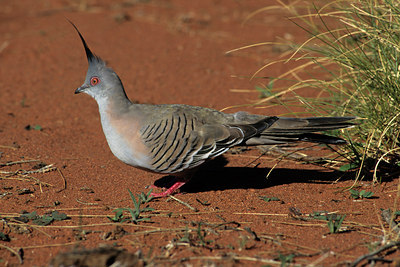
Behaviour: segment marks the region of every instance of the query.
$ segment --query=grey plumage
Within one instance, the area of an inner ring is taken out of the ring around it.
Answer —
[[[261,117],[259,121],[255,123],[241,122],[235,123],[234,116],[220,113],[210,109],[199,109],[183,105],[160,105],[158,106],[142,106],[142,109],[151,110],[157,112],[159,109],[163,111],[168,110],[172,112],[171,114],[163,114],[151,124],[145,124],[140,132],[144,142],[150,151],[151,159],[151,170],[156,172],[165,173],[175,173],[198,166],[208,159],[213,158],[227,151],[230,147],[241,144],[246,140],[259,134],[277,120],[277,117]]]
[[[85,92],[93,97],[98,104],[103,130],[111,150],[115,156],[127,164],[154,172],[175,174],[181,179],[175,185],[163,193],[153,196],[164,196],[170,194],[185,183],[187,178],[181,178],[185,171],[193,169],[209,159],[219,156],[233,146],[242,145],[250,145],[281,144],[290,142],[303,141],[333,144],[345,143],[344,139],[315,133],[321,131],[352,127],[355,117],[281,118],[273,116],[254,115],[243,112],[229,114],[206,108],[184,105],[157,105],[135,104],[128,99],[118,75],[99,58],[90,51],[84,39],[75,26],[71,23],[78,32],[85,49],[89,64],[87,75],[84,83],[75,93]]]

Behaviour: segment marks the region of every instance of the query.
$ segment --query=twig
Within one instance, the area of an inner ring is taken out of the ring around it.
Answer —
[[[319,253],[323,252],[322,250],[306,246],[300,245],[296,243],[291,242],[286,240],[278,240],[275,238],[265,235],[260,235],[259,237],[264,239],[271,240],[277,243],[281,243],[297,247],[298,248],[299,248],[312,251]]]
[[[309,264],[309,266],[316,266],[330,256],[334,255],[335,254],[331,251],[330,251],[323,253],[321,256],[314,261]]]
[[[18,150],[16,149],[18,148],[11,146],[0,145],[0,148],[5,148],[14,150]]]
[[[79,211],[83,209],[88,210],[103,210],[108,208],[105,206],[101,206],[103,207],[81,207],[77,208],[73,207],[59,208],[55,209],[58,211],[69,211],[67,210],[72,211],[77,210]],[[53,206],[52,208],[47,211],[52,211],[54,210]]]
[[[40,245],[32,246],[22,247],[22,249],[33,249],[40,248],[51,247],[64,246],[73,245],[81,243],[81,241],[76,241],[74,242],[65,243],[55,244],[50,244]]]
[[[77,202],[84,205],[91,205],[95,206],[96,205],[100,205],[97,203],[92,203],[80,201],[79,199],[76,199]]]
[[[53,236],[40,229],[40,226],[38,225],[32,225],[15,220],[15,218],[11,218],[10,222],[8,222],[8,226],[9,225],[24,226],[33,228],[34,229],[50,238],[54,238]]]
[[[288,217],[288,214],[281,214],[265,213],[256,213],[240,212],[235,212],[232,214],[237,215],[246,215],[263,216],[277,216]]]
[[[59,168],[57,168],[57,170],[63,180],[63,188],[57,191],[57,193],[59,193],[67,189],[67,182],[65,177]]]
[[[20,164],[34,162],[39,162],[39,160],[25,160],[21,161],[9,162],[0,164],[0,167],[9,166]]]
[[[0,244],[0,248],[4,248],[8,250],[15,255],[16,255],[21,265],[22,263],[23,265],[23,260],[19,253],[13,249],[7,246]]]
[[[394,213],[389,209],[385,210],[382,210],[382,217],[387,224],[388,224],[390,229],[398,235],[400,234],[400,231],[399,224],[397,224],[394,220]]]
[[[384,251],[396,246],[400,245],[400,241],[396,241],[398,242],[392,242],[370,253],[364,255],[360,257],[350,264],[351,267],[355,267],[356,266],[362,261],[372,257]]]
[[[198,228],[190,228],[184,227],[180,227],[178,228],[160,228],[151,230],[147,230],[138,232],[131,233],[131,235],[148,235],[153,233],[157,233],[174,232],[179,232],[189,230],[195,231]]]
[[[68,214],[68,217],[72,217],[97,218],[106,218],[113,215],[101,214]],[[0,218],[12,218],[17,217],[21,215],[20,213],[2,213],[0,216]],[[52,209],[48,209],[47,212],[50,211],[59,211],[62,209],[58,209],[50,208]],[[35,207],[37,208],[41,208],[40,205],[39,207]],[[46,207],[42,207],[44,208],[48,208],[47,205]]]
[[[170,195],[169,197],[174,200],[183,205],[196,212],[199,210],[191,206],[187,203],[182,201],[183,200],[180,200],[175,197]]]
[[[71,229],[87,227],[92,227],[111,226],[115,226],[115,223],[111,222],[109,223],[87,224],[83,225],[59,225],[61,226],[55,225],[35,225],[34,227],[37,228],[44,228],[48,229],[52,228]],[[128,223],[120,223],[117,225],[122,226],[139,228],[142,228],[159,229],[159,227],[156,227],[147,225],[143,225]],[[27,224],[15,223],[9,222],[8,225],[26,225],[30,227],[34,226]]]
[[[275,221],[273,222],[287,225],[291,225],[305,227],[313,227],[317,226],[324,227],[326,226],[326,223],[302,223],[304,224],[300,223],[295,223],[279,221]]]
[[[257,262],[280,265],[281,263],[282,262],[268,259],[257,258],[255,257],[243,256],[239,256],[231,255],[233,256],[226,255],[228,256],[198,256],[182,258],[181,261],[198,260],[225,260],[229,259],[238,260],[248,261]]]
[[[8,171],[0,171],[0,173],[5,174],[5,177],[0,177],[0,179],[7,179],[28,180],[34,180],[39,186],[41,193],[43,193],[42,185],[50,186],[54,186],[50,184],[43,182],[36,178],[31,176],[29,176],[29,174],[38,173],[44,173],[56,170],[56,167],[53,167],[53,164],[50,164],[36,170],[26,171],[27,170]],[[0,164],[0,167],[9,166],[19,164],[40,161],[38,160],[28,160],[24,161],[20,161],[10,162],[2,164]],[[17,176],[17,178],[11,178],[9,177],[14,177],[12,176]]]
[[[56,170],[57,168],[53,166],[55,164],[51,164],[47,165],[36,170],[28,171],[24,171],[26,172],[22,174],[42,173],[45,173]]]
[[[34,181],[41,187],[42,185],[49,186],[53,187],[53,185],[45,182],[43,182],[36,178],[32,176],[28,176],[27,174],[23,174],[19,171],[13,172],[6,172],[0,171],[0,173],[4,173],[7,174],[6,176],[2,177],[0,177],[0,179],[7,180],[11,180],[30,181]],[[14,176],[17,176],[14,178],[10,178]]]

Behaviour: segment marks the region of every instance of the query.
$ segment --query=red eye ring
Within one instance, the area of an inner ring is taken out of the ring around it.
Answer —
[[[90,83],[92,87],[93,86],[97,85],[100,81],[101,80],[97,77],[93,77],[90,79]]]

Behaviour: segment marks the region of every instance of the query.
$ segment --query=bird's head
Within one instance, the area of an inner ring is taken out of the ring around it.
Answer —
[[[90,95],[97,101],[106,99],[114,94],[122,94],[126,96],[120,79],[118,76],[111,68],[107,67],[105,62],[99,57],[92,53],[82,35],[74,24],[70,22],[77,31],[82,42],[85,50],[88,62],[88,69],[85,80],[81,87],[80,87],[75,90],[75,94],[81,93],[83,92]]]

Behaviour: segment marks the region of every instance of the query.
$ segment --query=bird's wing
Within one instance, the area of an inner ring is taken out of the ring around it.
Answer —
[[[225,152],[231,147],[241,143],[245,140],[260,133],[276,121],[277,117],[268,117],[254,124],[220,124],[216,123],[208,124],[207,121],[201,121],[191,112],[176,111],[153,123],[150,123],[143,127],[140,132],[144,144],[148,147],[152,170],[156,172],[165,173],[174,173],[195,167],[201,164],[206,160],[220,155]]]

